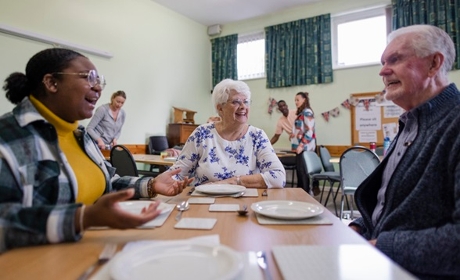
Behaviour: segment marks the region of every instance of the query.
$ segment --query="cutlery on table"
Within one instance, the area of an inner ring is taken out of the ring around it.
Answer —
[[[267,191],[268,190],[264,190],[262,193],[262,196],[268,196]]]
[[[175,220],[178,221],[181,219],[182,213],[182,212],[187,210],[189,209],[189,205],[188,201],[184,201],[182,202],[175,207],[178,209],[179,213],[176,215]]]
[[[268,268],[268,264],[266,258],[265,252],[263,251],[258,251],[256,254],[257,258],[257,262],[259,266],[262,270],[264,275],[264,279],[267,280],[271,280],[273,279]]]
[[[97,267],[102,265],[109,261],[115,254],[117,250],[117,244],[111,243],[105,245],[103,249],[98,258],[97,262],[96,262],[85,271],[78,279],[79,280],[84,280],[88,279],[91,274]]]
[[[187,195],[191,195],[195,190],[195,187],[192,187],[188,193],[187,194]]]

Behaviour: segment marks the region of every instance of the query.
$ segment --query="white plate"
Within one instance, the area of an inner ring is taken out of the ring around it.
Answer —
[[[163,158],[164,161],[175,162],[177,159],[177,157],[167,157]]]
[[[143,208],[148,206],[154,202],[152,201],[144,201],[140,200],[142,201],[127,201],[119,202],[120,207],[124,210],[131,213],[140,214]],[[171,208],[171,205],[161,202],[157,209],[162,211],[161,212],[160,214],[163,214],[169,211],[173,206]]]
[[[204,185],[196,186],[195,189],[196,190],[203,193],[212,194],[232,194],[247,190],[246,189],[246,187],[238,185],[224,184],[207,184],[209,185]]]
[[[138,250],[132,250],[120,253],[113,261],[109,269],[111,278],[118,280],[164,279],[172,280],[197,279],[203,280],[207,279],[211,280],[218,279],[235,279],[241,272],[243,268],[243,263],[238,253],[227,247],[222,245],[216,246],[200,244],[191,244],[190,241],[175,241],[171,242],[163,242],[146,246]]]
[[[268,200],[251,204],[251,209],[255,212],[262,215],[273,218],[293,220],[298,219],[303,219],[313,217],[319,215],[323,213],[323,209],[317,205],[305,202],[295,201],[285,201]]]

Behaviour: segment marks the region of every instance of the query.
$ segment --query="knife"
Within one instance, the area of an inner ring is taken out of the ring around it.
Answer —
[[[257,262],[259,266],[262,270],[264,275],[264,279],[267,280],[271,280],[273,279],[268,268],[268,264],[266,258],[265,252],[263,251],[258,251],[256,254],[257,258]]]

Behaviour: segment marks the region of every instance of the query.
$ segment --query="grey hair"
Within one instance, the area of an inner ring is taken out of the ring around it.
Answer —
[[[410,25],[412,26],[403,27],[391,32],[388,36],[388,43],[397,38],[403,35],[413,35],[412,39],[410,43],[414,50],[417,57],[425,57],[439,51],[444,57],[444,62],[440,69],[440,75],[443,77],[447,77],[447,73],[451,70],[455,59],[455,46],[450,36],[443,30],[435,26],[429,25]]]
[[[229,99],[230,93],[233,90],[239,94],[243,94],[247,99],[251,99],[251,93],[249,87],[245,82],[229,79],[224,79],[215,86],[212,93],[212,103],[215,110],[217,113],[217,105],[226,103]]]

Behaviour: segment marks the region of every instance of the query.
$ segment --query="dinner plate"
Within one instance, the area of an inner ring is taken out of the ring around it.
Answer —
[[[177,157],[167,157],[163,158],[164,161],[175,162],[177,159]]]
[[[195,191],[196,190],[203,193],[210,194],[232,194],[247,190],[246,189],[246,187],[240,185],[222,184],[209,184],[207,185],[200,185],[195,187]]]
[[[144,201],[140,200],[142,201],[125,201],[119,202],[120,207],[124,210],[131,213],[140,214],[143,208],[148,206],[154,202],[152,201]],[[161,202],[157,209],[161,211],[160,215],[166,213],[174,207],[174,205],[172,205]]]
[[[282,219],[294,220],[299,219],[303,219],[313,217],[319,215],[324,212],[322,208],[314,204],[305,202],[284,200],[276,201],[278,200],[266,201],[256,202],[251,205],[251,209],[255,212],[262,215],[273,218]]]
[[[162,242],[145,246],[140,249],[134,250],[122,251],[119,256],[113,259],[113,262],[109,268],[111,278],[118,280],[166,279],[171,280],[198,279],[203,280],[207,279],[211,280],[218,279],[234,279],[239,276],[243,268],[243,262],[238,253],[228,247],[220,245],[216,246],[201,244],[194,244],[189,241],[174,241],[170,242]]]

